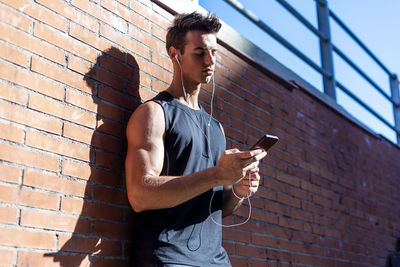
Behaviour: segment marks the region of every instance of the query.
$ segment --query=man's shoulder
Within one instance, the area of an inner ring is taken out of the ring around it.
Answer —
[[[147,117],[151,117],[155,115],[159,115],[161,111],[161,113],[163,113],[162,108],[160,105],[160,103],[158,103],[155,101],[147,101],[138,106],[134,113],[137,116],[143,117],[141,116]]]

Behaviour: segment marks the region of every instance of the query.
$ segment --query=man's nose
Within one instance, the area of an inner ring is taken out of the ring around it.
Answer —
[[[212,51],[208,50],[210,51],[207,51],[205,58],[205,63],[207,66],[211,66],[215,64],[215,55],[213,55]]]

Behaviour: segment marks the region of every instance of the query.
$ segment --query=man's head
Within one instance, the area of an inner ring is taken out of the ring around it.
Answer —
[[[189,14],[182,14],[177,16],[174,21],[167,34],[166,43],[167,52],[174,63],[174,73],[180,75],[179,80],[182,76],[186,86],[197,86],[201,83],[208,83],[211,79],[215,68],[217,45],[216,35],[221,27],[219,20],[215,15],[210,15],[204,16],[198,13],[194,12]]]
[[[188,14],[181,14],[176,16],[172,26],[168,30],[166,38],[166,48],[168,53],[171,46],[172,46],[179,50],[183,55],[185,46],[187,44],[186,35],[189,31],[199,31],[205,33],[217,34],[221,27],[221,24],[217,16],[210,14],[206,16],[196,12]]]

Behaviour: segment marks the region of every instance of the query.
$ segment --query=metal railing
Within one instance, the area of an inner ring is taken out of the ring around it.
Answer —
[[[346,94],[396,133],[397,140],[397,144],[400,144],[400,108],[399,81],[397,75],[391,72],[341,20],[328,7],[327,0],[315,0],[317,9],[318,23],[318,29],[316,28],[293,7],[289,3],[284,0],[275,0],[319,38],[321,58],[321,67],[304,54],[266,24],[253,13],[245,8],[238,0],[223,0],[228,4],[260,28],[272,37],[315,70],[322,75],[323,81],[323,92],[336,101],[336,87]],[[341,83],[335,79],[333,61],[333,53],[335,53],[347,63],[352,68],[378,92],[392,104],[394,119],[394,126],[376,111],[349,90]],[[331,17],[389,77],[389,83],[392,95],[388,95],[385,91],[342,51],[331,42],[331,38],[329,20]]]

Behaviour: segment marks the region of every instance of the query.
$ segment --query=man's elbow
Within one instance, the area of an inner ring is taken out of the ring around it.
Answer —
[[[141,198],[133,193],[129,194],[128,192],[128,196],[129,202],[133,210],[137,213],[139,213],[146,210],[146,206],[145,208],[143,201],[140,200]]]

